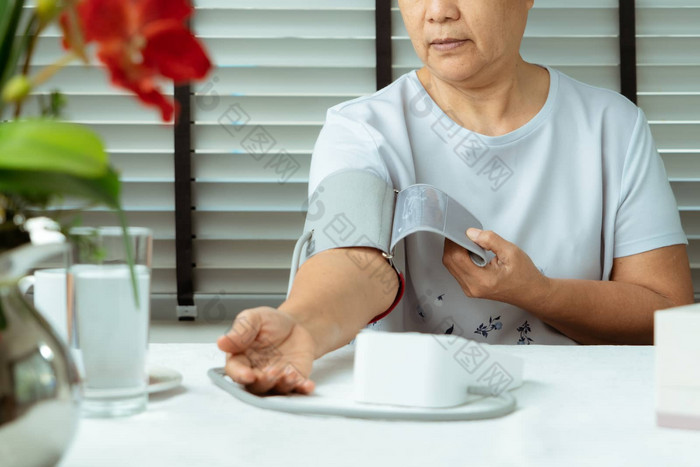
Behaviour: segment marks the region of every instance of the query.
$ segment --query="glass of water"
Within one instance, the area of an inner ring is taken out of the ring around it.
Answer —
[[[70,230],[72,249],[67,277],[68,340],[83,378],[83,415],[89,417],[113,417],[129,415],[145,411],[148,399],[147,388],[148,379],[146,365],[150,311],[150,284],[152,253],[152,233],[148,228],[129,227],[126,236],[120,227],[80,227]],[[128,262],[129,255],[133,262],[133,274]]]

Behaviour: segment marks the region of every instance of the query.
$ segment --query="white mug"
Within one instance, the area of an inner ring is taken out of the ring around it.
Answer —
[[[19,282],[20,291],[25,295],[33,286],[34,302],[34,306],[48,322],[53,328],[61,339],[66,343],[68,334],[68,325],[66,291],[66,275],[64,267],[63,268],[49,269],[36,270],[32,276],[23,277]]]

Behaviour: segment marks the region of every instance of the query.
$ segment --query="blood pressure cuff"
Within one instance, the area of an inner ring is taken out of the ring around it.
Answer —
[[[451,240],[467,250],[473,263],[480,267],[486,266],[494,256],[493,252],[484,250],[465,235],[469,228],[483,229],[481,222],[460,203],[432,185],[424,184],[413,184],[399,191],[370,171],[353,169],[348,169],[333,173],[322,180],[311,197],[303,234],[296,246],[290,278],[290,291],[294,272],[301,256],[308,258],[319,252],[333,248],[352,247],[372,247],[380,250],[399,275],[401,284],[395,305],[403,292],[403,277],[392,261],[395,246],[404,238],[416,232],[430,232]],[[364,270],[376,256],[364,254],[350,248],[348,254]]]
[[[368,170],[348,169],[333,173],[322,180],[310,198],[304,229],[305,233],[311,235],[306,247],[301,249],[304,260],[318,253],[332,248],[355,247],[369,247],[379,249],[399,276],[399,289],[395,299],[390,308],[373,319],[370,323],[377,321],[385,316],[396,307],[402,297],[405,287],[405,279],[392,260],[393,254],[390,247],[396,192],[392,186],[378,176]],[[347,254],[361,268],[373,268],[376,256],[350,249]]]
[[[311,197],[304,227],[304,232],[314,231],[312,237],[308,244],[305,252],[307,257],[328,249],[343,247],[370,247],[378,249],[389,256],[396,193],[392,186],[371,172],[363,170],[350,169],[333,173],[322,180]]]

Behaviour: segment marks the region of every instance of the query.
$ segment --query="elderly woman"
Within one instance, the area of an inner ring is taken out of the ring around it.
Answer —
[[[651,344],[654,311],[694,301],[685,238],[665,171],[642,111],[617,93],[583,84],[553,69],[525,62],[518,52],[533,0],[398,0],[412,44],[425,67],[405,74],[377,93],[331,107],[311,159],[309,194],[329,174],[348,167],[370,171],[398,189],[417,183],[433,184],[469,209],[489,229],[464,232],[474,242],[497,255],[485,268],[474,265],[463,247],[433,234],[417,233],[405,239],[406,277],[401,330],[456,334],[494,344]],[[310,257],[300,268],[288,298],[278,309],[262,307],[241,311],[228,334],[219,339],[219,347],[227,353],[227,373],[253,392],[312,392],[314,383],[308,379],[314,359],[351,341],[362,328],[395,304],[402,280],[377,249],[354,247],[377,262],[375,268],[359,268],[344,248],[329,249]]]

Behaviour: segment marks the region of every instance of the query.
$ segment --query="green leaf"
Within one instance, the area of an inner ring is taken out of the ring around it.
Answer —
[[[0,3],[0,38],[5,38],[6,24],[9,20],[9,16],[8,12],[13,4],[13,0],[5,0]]]
[[[134,302],[137,309],[140,309],[140,305],[138,285],[134,265],[134,254],[131,243],[128,238],[128,225],[124,211],[120,208],[118,208],[118,214],[122,230],[126,254],[126,260],[129,267],[133,293]]]
[[[4,0],[0,6],[0,42],[0,66],[5,66],[6,62],[15,39],[24,1],[22,0]]]
[[[0,170],[0,193],[14,194],[32,199],[57,196],[72,196],[86,201],[95,202],[115,209],[119,209],[120,183],[117,174],[112,168],[108,167],[105,174],[96,178],[84,178],[70,174],[46,171],[14,170]]]
[[[34,14],[27,22],[23,35],[15,39],[15,43],[11,50],[6,63],[4,72],[0,77],[3,83],[7,82],[10,78],[21,71],[19,61],[21,57],[26,56],[30,43],[37,38],[34,37],[38,34],[38,22]]]
[[[45,103],[44,96],[38,95],[40,101],[42,117],[60,118],[63,110],[67,103],[65,96],[57,90],[53,90],[48,97],[48,103]]]
[[[14,74],[16,65],[16,61],[12,62],[9,57],[11,57],[24,4],[25,0],[2,0],[3,5],[0,9],[0,45],[0,86],[4,84],[4,81]]]
[[[85,126],[50,120],[35,119],[9,122],[0,124],[0,169],[39,171],[53,171],[85,178],[94,178],[104,175],[108,168],[108,158],[101,140],[94,132]]]

